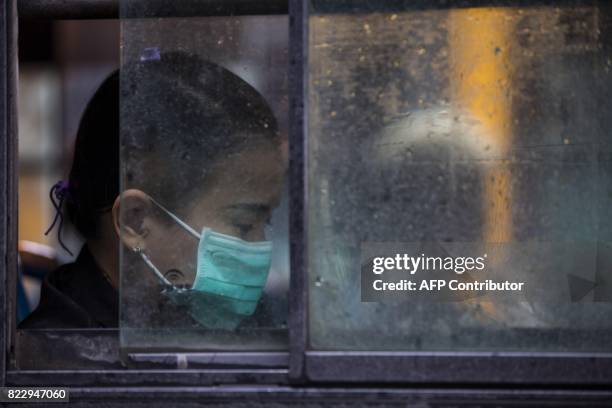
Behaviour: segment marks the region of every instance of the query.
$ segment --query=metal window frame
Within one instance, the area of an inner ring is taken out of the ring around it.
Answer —
[[[117,19],[120,15],[124,18],[132,16],[137,18],[156,17],[222,16],[234,15],[287,14],[287,0],[267,0],[263,1],[251,0],[183,0],[179,2],[156,0],[156,7],[151,7],[151,1],[145,0],[130,0],[129,3],[121,0],[71,0],[67,1],[49,0],[18,0],[19,12],[19,17],[27,19]]]
[[[308,137],[308,26],[311,1],[291,0],[290,5],[290,18],[293,24],[290,34],[291,59],[293,100],[292,127],[292,157],[293,167],[291,177],[297,189],[292,192],[292,240],[296,241],[292,249],[292,276],[297,276],[292,287],[293,313],[290,377],[293,381],[302,382],[343,383],[386,383],[466,385],[579,386],[612,388],[612,353],[493,352],[428,352],[368,351],[321,351],[310,349],[308,339],[308,292],[307,235],[308,165],[307,155]],[[414,8],[447,8],[453,6],[453,2],[428,3],[417,0],[411,3]],[[342,0],[347,12],[368,12],[350,7],[358,2],[350,0]],[[484,0],[473,2],[478,4],[499,5],[509,5],[509,1]],[[333,5],[320,0],[320,5],[332,7],[326,12],[335,13]],[[529,4],[550,4],[550,1],[531,0]],[[363,2],[365,8],[377,7],[378,3]],[[468,2],[457,1],[460,7],[468,6]],[[387,2],[400,4],[405,9],[407,2]]]
[[[0,66],[2,74],[0,78],[0,142],[0,258],[2,263],[0,269],[0,310],[3,316],[15,316],[15,284],[16,274],[7,271],[17,271],[17,118],[16,114],[17,56],[17,15],[16,0],[6,0],[0,4],[0,28],[2,32],[0,36]],[[12,336],[14,319],[5,319],[1,325],[0,342],[0,384],[4,384],[6,380],[7,357],[12,349]]]
[[[307,310],[308,298],[306,282],[307,270],[307,246],[306,233],[307,218],[306,204],[308,187],[307,182],[307,161],[305,156],[307,151],[306,125],[307,121],[307,106],[305,99],[307,92],[307,50],[305,46],[307,38],[305,19],[307,14],[309,0],[289,0],[289,91],[290,95],[289,118],[289,198],[290,273],[289,333],[290,355],[289,374],[290,380],[299,384],[307,379],[303,376],[304,354],[307,343]]]

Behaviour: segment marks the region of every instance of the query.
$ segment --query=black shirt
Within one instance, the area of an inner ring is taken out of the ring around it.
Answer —
[[[19,325],[19,329],[60,328],[118,328],[119,306],[118,292],[111,285],[95,262],[86,245],[81,250],[75,262],[61,266],[46,276],[42,284],[40,302],[37,308]]]

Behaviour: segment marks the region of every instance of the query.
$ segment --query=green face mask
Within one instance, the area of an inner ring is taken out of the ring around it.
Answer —
[[[140,252],[142,258],[164,284],[170,286],[170,290],[165,293],[175,302],[187,306],[192,317],[206,327],[228,329],[234,328],[241,319],[254,313],[266,283],[271,263],[272,241],[248,242],[239,238],[215,232],[205,227],[200,234],[158,203],[153,200],[152,201],[190,234],[199,240],[197,256],[197,269],[195,279],[191,289],[180,289],[173,286],[153,264],[145,254]]]

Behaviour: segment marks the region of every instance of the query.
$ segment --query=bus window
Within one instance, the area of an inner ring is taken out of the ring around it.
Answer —
[[[130,352],[204,350],[285,350],[287,341],[287,293],[289,280],[286,183],[287,151],[287,16],[259,16],[164,18],[127,18],[118,22],[65,22],[58,25],[78,38],[90,23],[111,33],[96,54],[76,40],[56,53],[70,60],[87,60],[75,68],[66,63],[67,73],[22,64],[24,126],[22,130],[22,175],[21,270],[29,272],[19,287],[19,324],[16,339],[17,366],[22,369],[121,367],[119,345]],[[33,125],[57,124],[61,116],[67,117],[63,131],[33,129]],[[51,99],[66,100],[67,112],[48,111],[62,104]],[[104,59],[108,47],[116,52],[115,60]],[[38,165],[39,153],[47,156],[46,167]],[[31,285],[30,270],[38,273]],[[92,34],[91,44],[102,40]],[[119,24],[123,35],[119,49]]]
[[[309,122],[309,208],[308,238],[310,346],[316,350],[609,350],[612,285],[607,277],[612,251],[610,243],[612,175],[609,140],[611,67],[610,39],[601,33],[607,26],[605,8],[581,5],[555,7],[489,7],[423,10],[403,9],[394,3],[346,8],[315,1],[309,21]]]

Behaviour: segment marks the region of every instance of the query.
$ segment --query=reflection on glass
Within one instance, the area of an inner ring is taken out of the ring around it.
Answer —
[[[611,59],[608,31],[609,11],[591,6],[520,8],[445,8],[430,10],[403,10],[380,3],[380,9],[340,8],[316,1],[309,22],[309,225],[309,310],[310,342],[313,349],[422,350],[609,350],[612,284],[606,275],[612,261],[609,200],[611,189],[609,96]],[[487,266],[509,279],[531,281],[529,296],[523,299],[474,297],[458,302],[434,302],[416,298],[393,302],[360,302],[360,253],[364,243],[405,243],[405,248],[427,245],[442,248],[468,244],[479,253],[491,252]]]
[[[148,20],[127,19],[122,22],[123,36],[121,83],[121,160],[122,187],[120,220],[122,248],[121,273],[121,339],[123,348],[146,350],[243,350],[282,349],[286,347],[286,299],[287,281],[285,219],[287,214],[278,211],[282,200],[286,163],[283,136],[286,123],[277,121],[286,108],[286,37],[281,42],[273,36],[286,34],[286,19],[273,17],[237,17]]]

